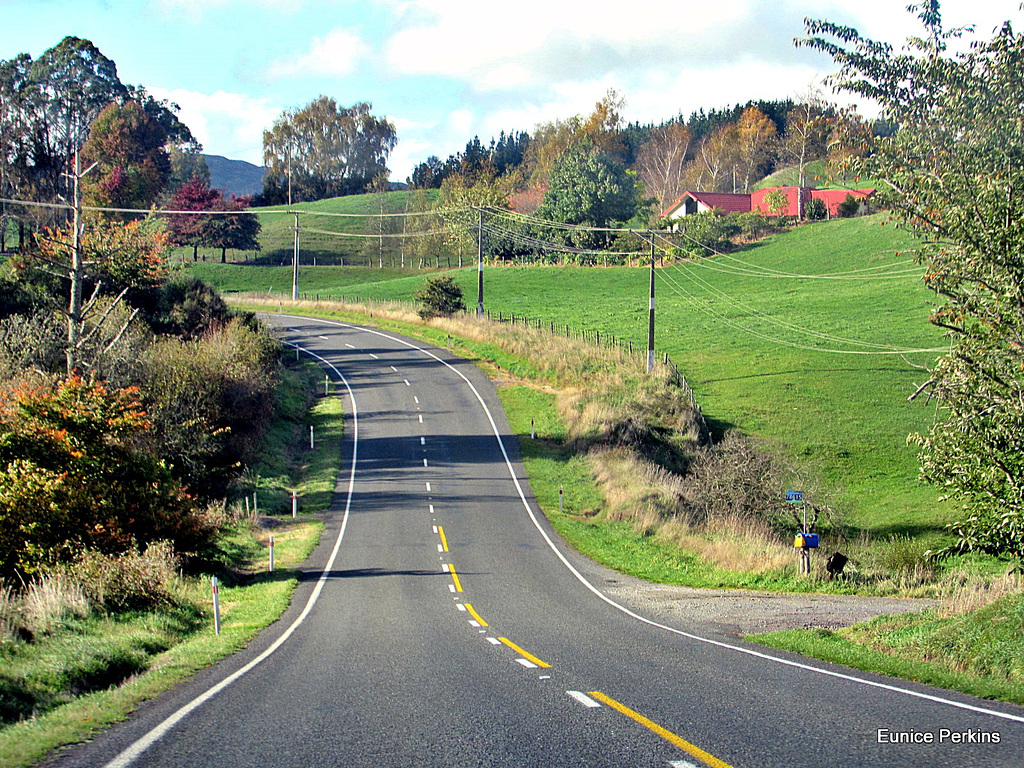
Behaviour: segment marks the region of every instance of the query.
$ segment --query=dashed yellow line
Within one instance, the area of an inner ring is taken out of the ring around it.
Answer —
[[[589,691],[588,695],[602,702],[637,722],[704,763],[712,768],[732,768],[730,765],[719,759],[654,722],[627,707],[599,691]]]
[[[444,530],[442,526],[437,526],[438,533],[440,537],[442,547],[444,552],[449,552],[449,548]]]
[[[551,665],[530,654],[505,637],[500,637],[498,640],[513,650],[525,659],[535,664],[539,667],[550,668]]]
[[[489,626],[487,622],[483,620],[470,603],[464,603],[467,610],[480,625],[481,627],[485,627]]]
[[[463,592],[463,590],[459,579],[454,566],[450,564],[448,566],[448,570],[452,578],[455,589],[459,593]]]

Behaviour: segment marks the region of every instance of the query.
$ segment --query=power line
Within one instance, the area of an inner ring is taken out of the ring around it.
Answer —
[[[898,279],[920,273],[919,268],[905,269],[883,275],[874,275],[862,274],[871,271],[880,271],[915,263],[910,258],[893,264],[880,265],[844,272],[820,274],[790,273],[750,263],[720,251],[699,241],[683,232],[676,233],[723,260],[735,262],[742,266],[736,267],[729,265],[715,265],[704,260],[694,262],[703,268],[730,274],[781,279],[853,280],[867,280]]]
[[[691,305],[712,316],[722,323],[744,333],[778,345],[811,351],[835,354],[858,355],[901,355],[921,353],[944,352],[946,348],[912,348],[878,344],[841,337],[797,325],[766,316],[754,308],[731,297],[695,275],[686,275],[696,284],[719,294],[719,299],[730,303],[736,307],[755,314],[762,320],[794,332],[836,343],[857,345],[874,349],[849,349],[815,346],[792,341],[760,331],[738,322],[714,310],[707,301],[703,300],[674,279],[665,274],[666,270],[660,270],[659,276],[669,289],[688,300]]]
[[[460,207],[449,209],[436,209],[428,211],[418,211],[399,213],[351,213],[315,211],[290,208],[286,209],[244,209],[232,211],[210,210],[178,210],[161,208],[138,209],[92,206],[82,206],[80,210],[103,213],[127,213],[149,215],[237,215],[241,213],[256,215],[300,215],[347,218],[397,218],[455,213],[472,210],[472,207]],[[0,202],[24,206],[63,210],[73,210],[73,206],[66,203],[50,203],[4,198],[0,198]]]

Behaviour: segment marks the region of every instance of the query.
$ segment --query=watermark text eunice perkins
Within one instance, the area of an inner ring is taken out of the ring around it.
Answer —
[[[940,729],[936,731],[925,731],[909,730],[903,731],[880,728],[876,730],[876,739],[878,744],[1000,744],[1001,736],[998,731],[985,731],[978,729],[959,731],[948,729]]]

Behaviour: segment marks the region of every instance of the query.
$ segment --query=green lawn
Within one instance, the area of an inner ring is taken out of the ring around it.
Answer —
[[[909,433],[927,430],[935,412],[924,401],[906,402],[937,353],[894,355],[850,354],[866,349],[855,342],[914,348],[942,347],[940,334],[926,321],[933,298],[914,273],[887,280],[885,275],[905,271],[911,241],[878,216],[813,224],[774,237],[735,255],[744,265],[719,256],[696,263],[669,265],[658,271],[656,349],[668,353],[688,377],[708,418],[718,431],[734,426],[770,440],[840,489],[849,520],[877,535],[935,533],[952,515],[939,501],[936,490],[918,483],[916,451],[905,442]],[[600,268],[540,266],[486,269],[485,305],[490,309],[616,336],[646,348],[648,269],[624,267]],[[417,271],[302,266],[299,279],[303,293],[374,300],[410,300],[426,277]],[[194,273],[225,290],[291,290],[291,268],[195,264]],[[452,271],[471,302],[476,297],[476,270]],[[824,280],[767,274],[833,275],[854,272],[873,279]]]

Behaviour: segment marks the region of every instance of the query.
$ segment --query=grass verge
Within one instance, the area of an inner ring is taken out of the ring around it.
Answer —
[[[1024,705],[1024,594],[1017,583],[1017,593],[1006,595],[983,607],[964,610],[945,608],[920,613],[884,616],[846,628],[835,630],[794,630],[753,635],[746,639],[768,646],[867,671],[959,691],[985,699],[999,700]]]

